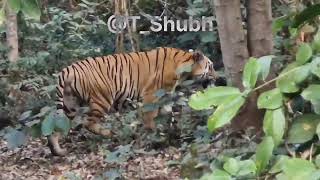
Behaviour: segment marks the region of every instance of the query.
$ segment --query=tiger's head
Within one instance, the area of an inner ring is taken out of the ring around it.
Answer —
[[[213,64],[209,58],[205,56],[202,52],[198,51],[194,51],[194,52],[190,50],[189,52],[190,54],[188,61],[184,61],[183,60],[179,67],[190,67],[189,71],[185,73],[182,74],[182,79],[192,79],[196,81],[197,83],[201,83],[204,88],[205,88],[209,85],[214,84],[215,82],[218,77],[216,72],[214,69]]]
[[[203,79],[213,79],[213,80],[217,78],[217,74],[214,69],[213,66],[214,66],[210,59],[203,54],[203,53],[199,51],[194,51],[192,55],[193,62],[191,76],[192,74],[192,77]]]

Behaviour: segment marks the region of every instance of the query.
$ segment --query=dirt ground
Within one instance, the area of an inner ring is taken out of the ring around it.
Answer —
[[[0,180],[7,180],[12,179],[16,180],[23,179],[34,180],[45,179],[56,180],[68,179],[72,180],[85,179],[128,179],[132,180],[139,179],[170,180],[181,179],[179,166],[167,164],[180,159],[181,155],[178,149],[170,146],[162,150],[148,152],[139,150],[130,155],[130,157],[122,162],[108,163],[106,160],[108,150],[104,147],[101,141],[90,145],[90,136],[85,140],[79,135],[71,135],[70,142],[65,144],[70,153],[65,157],[58,157],[52,156],[49,150],[46,146],[46,139],[41,139],[31,140],[26,146],[12,150],[8,149],[4,140],[0,140]]]

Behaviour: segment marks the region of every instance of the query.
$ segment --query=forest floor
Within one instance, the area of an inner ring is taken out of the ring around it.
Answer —
[[[45,144],[45,139],[38,139],[32,141],[22,148],[17,148],[13,150],[8,149],[5,141],[0,139],[0,179],[26,179],[30,180],[49,179],[69,179],[73,180],[80,179],[115,179],[119,177],[126,179],[180,179],[180,169],[176,166],[170,166],[168,162],[179,160],[181,157],[179,150],[170,146],[162,150],[158,151],[145,152],[141,150],[136,152],[122,162],[112,162],[109,157],[109,162],[105,159],[107,154],[104,148],[97,148],[102,146],[103,141],[97,142],[93,145],[89,146],[88,141],[83,141],[83,135],[76,135],[74,134],[69,137],[72,143],[65,143],[69,151],[68,156],[60,157],[52,156],[49,149]],[[93,135],[88,134],[89,141]],[[120,161],[122,160],[116,159],[114,161]]]

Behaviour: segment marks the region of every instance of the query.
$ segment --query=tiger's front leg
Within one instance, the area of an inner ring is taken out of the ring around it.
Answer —
[[[155,118],[157,117],[159,111],[157,108],[157,110],[145,112],[143,114],[144,128],[146,129],[155,130],[156,126],[154,119]],[[147,104],[153,103],[157,101],[157,99],[154,95],[154,92],[150,93],[146,93],[145,97],[144,95],[143,103],[144,105]]]
[[[104,116],[104,114],[108,112],[110,110],[111,106],[109,103],[105,102],[101,103],[103,102],[96,100],[97,101],[93,100],[89,103],[90,109],[90,110],[87,117],[85,123],[84,121],[84,126],[90,131],[95,134],[105,136],[103,137],[108,137],[112,136],[112,132],[101,125],[101,120]],[[104,106],[106,107],[102,107],[102,105]]]

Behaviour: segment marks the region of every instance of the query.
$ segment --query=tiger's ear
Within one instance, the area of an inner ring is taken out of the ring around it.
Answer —
[[[204,58],[204,54],[200,51],[195,51],[193,54],[193,58],[195,62],[201,62]]]

